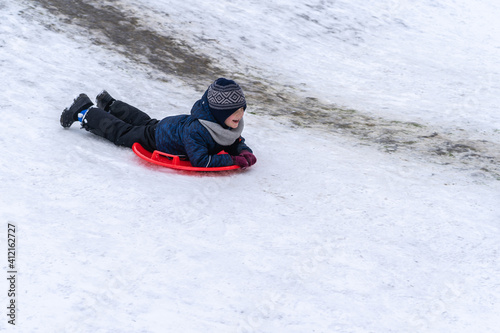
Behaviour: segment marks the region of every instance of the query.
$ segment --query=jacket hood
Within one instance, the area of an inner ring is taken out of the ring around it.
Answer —
[[[204,94],[200,100],[196,101],[191,110],[191,114],[192,118],[205,120],[211,122],[217,123],[217,122],[210,110],[208,102],[207,95],[208,89]]]

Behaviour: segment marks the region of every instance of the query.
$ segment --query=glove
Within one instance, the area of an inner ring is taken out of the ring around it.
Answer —
[[[243,156],[247,161],[248,162],[248,166],[251,166],[255,164],[257,160],[254,154],[246,150],[242,150],[244,151],[241,151],[240,156]]]
[[[249,166],[249,164],[245,157],[241,156],[242,155],[239,155],[235,156],[231,156],[232,159],[234,164],[240,166],[241,168],[245,168]]]

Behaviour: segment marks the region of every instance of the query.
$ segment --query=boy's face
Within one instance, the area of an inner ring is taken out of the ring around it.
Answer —
[[[234,129],[238,127],[239,123],[243,117],[244,113],[244,108],[242,107],[236,111],[230,116],[225,120],[225,125],[229,127]]]

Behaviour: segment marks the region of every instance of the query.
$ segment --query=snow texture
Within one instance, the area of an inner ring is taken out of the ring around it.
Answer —
[[[93,96],[103,90],[148,112],[154,118],[188,112],[201,92],[181,76],[167,74],[94,41],[92,34],[41,6],[38,1],[0,1],[0,205],[2,268],[7,277],[7,224],[17,225],[17,326],[7,324],[7,280],[0,284],[2,315],[0,331],[21,332],[497,332],[500,325],[499,244],[500,182],[486,173],[472,173],[452,165],[432,163],[423,156],[385,153],[355,138],[313,128],[295,128],[285,121],[247,112],[244,136],[259,160],[249,170],[213,175],[184,173],[149,165],[137,158],[130,149],[118,147],[79,128],[77,123],[67,131],[59,125],[59,114],[81,91]],[[422,1],[416,4],[405,1],[243,1],[176,1],[122,0],[102,2],[133,13],[152,29],[170,31],[195,50],[218,60],[221,66],[239,68],[238,73],[273,78],[303,94],[400,121],[418,121],[499,143],[500,5],[493,1]]]

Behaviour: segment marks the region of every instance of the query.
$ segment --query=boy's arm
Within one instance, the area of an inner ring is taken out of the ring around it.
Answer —
[[[219,167],[233,165],[233,159],[228,155],[213,155],[209,154],[209,144],[203,137],[199,132],[193,132],[185,137],[184,144],[186,152],[190,161],[193,166],[198,167]]]
[[[226,152],[230,154],[231,155],[239,155],[244,150],[251,152],[249,153],[253,153],[253,151],[245,144],[245,140],[244,138],[240,136],[240,138],[233,143]]]

